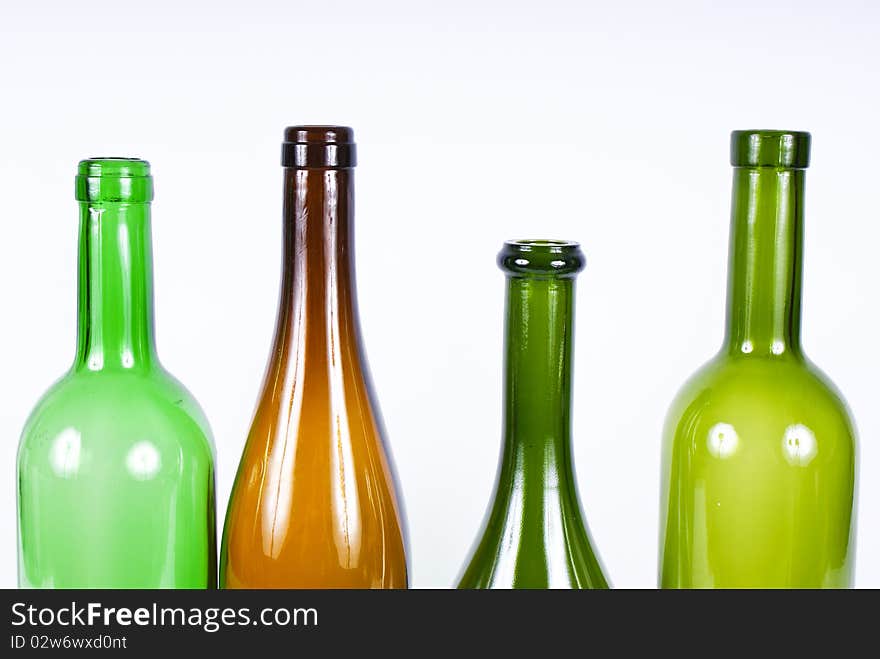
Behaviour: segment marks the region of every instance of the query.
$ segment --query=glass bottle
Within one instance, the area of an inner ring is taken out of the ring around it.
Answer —
[[[854,498],[857,466],[855,430],[844,400],[823,373],[805,357],[800,342],[804,177],[809,158],[809,133],[759,130],[732,133],[731,160],[734,170],[726,335],[721,351],[685,384],[670,408],[664,433],[661,515],[660,586],[665,587],[850,587],[855,549]]]
[[[582,514],[572,462],[570,420],[575,278],[585,263],[578,243],[547,240],[507,241],[497,259],[507,277],[503,448],[494,496],[481,533],[457,587],[463,588],[608,588]]]
[[[208,588],[216,586],[216,556],[213,449],[209,425],[194,398],[160,365],[154,344],[150,212],[153,187],[149,164],[143,160],[108,158],[81,161],[76,180],[76,195],[80,208],[78,336],[74,365],[42,398],[25,424],[18,455],[19,586],[26,587],[87,588]]]
[[[275,338],[258,404],[230,498],[221,553],[221,586],[228,588],[406,588],[408,576],[403,511],[362,344],[355,288],[353,240],[355,145],[351,128],[327,126],[299,126],[286,129],[282,155],[284,177],[283,272]]]

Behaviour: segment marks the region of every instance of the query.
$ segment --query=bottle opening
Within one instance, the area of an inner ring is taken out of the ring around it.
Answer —
[[[800,131],[766,130],[741,130],[731,132],[731,164],[735,167],[774,167],[803,169],[808,168],[811,142],[811,133]]]
[[[511,240],[506,243],[527,249],[532,249],[557,248],[562,249],[568,247],[579,248],[579,243],[570,241],[547,239],[524,239],[520,240]]]
[[[282,166],[288,168],[328,168],[335,169],[356,167],[356,147],[352,128],[343,126],[317,125],[288,126],[285,130],[282,151]]]
[[[79,162],[76,180],[75,196],[78,201],[92,202],[141,203],[153,200],[153,182],[148,161],[135,158],[112,157],[88,158]]]
[[[585,258],[578,242],[550,239],[521,239],[506,241],[497,259],[500,268],[510,275],[554,277],[572,277],[582,270],[585,264]]]

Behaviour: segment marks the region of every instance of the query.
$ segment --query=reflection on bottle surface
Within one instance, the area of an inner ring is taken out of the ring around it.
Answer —
[[[772,131],[745,131],[732,134],[734,181],[726,340],[721,352],[687,382],[671,407],[664,430],[660,582],[662,587],[848,587],[853,575],[855,528],[856,436],[845,402],[825,376],[804,356],[800,343],[800,323],[803,186],[809,147],[809,134]]]
[[[353,240],[353,184],[354,146],[350,128],[316,127],[287,128],[283,159],[285,180],[284,262],[280,305],[274,343],[262,391],[229,503],[221,559],[221,585],[228,588],[405,588],[408,580],[403,513],[397,496],[395,478],[361,342],[354,281]]]
[[[80,162],[77,190],[80,210],[79,306],[77,351],[73,367],[42,398],[26,423],[18,453],[19,585],[25,587],[92,588],[203,588],[216,586],[216,557],[213,450],[209,427],[196,401],[159,363],[153,338],[152,271],[150,248],[150,204],[152,185],[148,163],[139,160],[99,159]]]

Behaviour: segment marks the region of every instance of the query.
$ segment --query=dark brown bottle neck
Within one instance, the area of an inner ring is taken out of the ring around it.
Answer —
[[[294,340],[300,347],[312,343],[330,355],[343,344],[359,341],[359,336],[353,256],[353,169],[284,168],[284,231],[283,268],[279,330],[285,338]]]

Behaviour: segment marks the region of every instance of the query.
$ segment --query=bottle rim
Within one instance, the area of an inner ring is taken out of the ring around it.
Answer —
[[[142,203],[152,201],[154,192],[150,165],[148,161],[139,158],[119,157],[112,156],[90,158],[79,161],[75,185],[75,198],[80,202],[105,203]]]
[[[298,125],[285,128],[281,162],[284,168],[304,169],[309,168],[332,169],[344,169],[356,167],[357,157],[353,129],[346,126],[324,125]]]
[[[810,132],[800,131],[752,129],[748,130],[736,130],[731,133],[730,158],[731,165],[735,167],[768,167],[802,169],[809,167],[811,136]]]
[[[518,239],[506,241],[498,255],[497,262],[500,268],[510,276],[555,277],[573,277],[585,267],[585,258],[579,243],[575,241],[543,238],[541,239]]]

